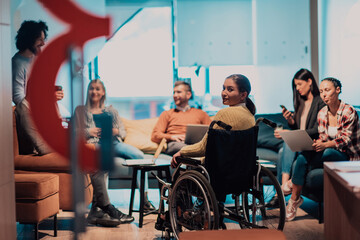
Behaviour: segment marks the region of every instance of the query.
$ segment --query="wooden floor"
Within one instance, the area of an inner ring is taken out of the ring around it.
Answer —
[[[109,240],[116,239],[124,239],[128,240],[137,239],[161,239],[162,233],[154,228],[157,215],[149,215],[144,218],[144,224],[142,228],[138,228],[138,213],[134,214],[135,220],[133,223],[120,225],[114,228],[108,228],[88,225],[85,233],[78,234],[78,239],[94,240],[101,239]],[[294,221],[285,223],[284,232],[288,240],[319,240],[324,239],[323,233],[324,229],[324,225],[318,223],[318,220],[306,212],[302,209],[298,209],[297,217]],[[72,212],[63,212],[61,211],[58,216],[58,237],[54,238],[53,235],[53,223],[52,219],[46,220],[42,223],[40,225],[39,235],[40,239],[58,239],[67,240],[74,239],[74,234],[71,230],[74,216]],[[123,190],[109,190],[110,197],[113,204],[124,212],[128,213],[128,205],[130,197],[130,191],[122,189]],[[29,225],[19,225],[18,223],[17,230],[18,240],[33,239],[34,237],[33,226]],[[151,200],[155,203],[159,202],[158,190],[151,189],[149,194]],[[230,222],[226,223],[228,229],[238,229],[238,225]],[[139,202],[137,194],[135,198],[135,203]],[[316,207],[316,205],[310,203],[310,207]]]

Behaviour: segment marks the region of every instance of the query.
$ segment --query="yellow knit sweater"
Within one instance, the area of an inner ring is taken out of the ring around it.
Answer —
[[[240,106],[235,107],[230,107],[222,109],[215,115],[214,120],[217,121],[221,121],[231,126],[232,126],[232,130],[243,130],[251,128],[255,125],[255,118],[247,108]],[[180,150],[181,156],[188,157],[201,157],[205,156],[206,145],[207,141],[207,133],[201,141],[195,144],[186,146]],[[215,124],[213,129],[220,129],[222,128]]]

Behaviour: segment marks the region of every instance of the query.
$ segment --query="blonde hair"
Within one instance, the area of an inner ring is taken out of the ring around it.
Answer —
[[[87,91],[86,101],[85,106],[88,108],[90,108],[91,104],[90,101],[91,101],[89,97],[89,92],[91,84],[96,83],[100,83],[104,91],[104,95],[100,100],[100,108],[103,108],[105,103],[106,97],[106,91],[104,83],[99,79],[95,79],[91,80],[88,86]]]

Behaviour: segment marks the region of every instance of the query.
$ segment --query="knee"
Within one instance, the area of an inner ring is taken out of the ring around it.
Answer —
[[[301,167],[306,166],[307,162],[307,161],[304,155],[300,154],[296,159],[296,161],[294,163],[294,167],[295,169]]]
[[[144,153],[140,150],[136,148],[131,151],[128,151],[127,154],[129,156],[126,156],[130,159],[140,159],[144,158]]]
[[[142,151],[138,150],[139,151],[134,152],[134,156],[131,158],[138,159],[144,158],[144,153]]]
[[[337,161],[342,160],[341,157],[341,153],[336,150],[331,148],[328,148],[324,150],[322,157],[323,162],[332,161]]]
[[[304,185],[305,178],[306,174],[306,169],[307,161],[305,157],[301,154],[300,154],[294,163],[293,170],[292,182],[297,185]]]

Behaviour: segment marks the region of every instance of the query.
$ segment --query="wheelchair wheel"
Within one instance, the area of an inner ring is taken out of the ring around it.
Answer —
[[[218,229],[219,225],[219,216],[217,200],[213,191],[207,179],[200,173],[194,170],[190,170],[182,174],[176,181],[172,189],[170,198],[169,199],[169,208],[170,220],[174,235],[178,240],[179,236],[179,233],[184,231],[199,230],[205,230]]]
[[[249,191],[242,193],[242,204],[244,211],[245,218],[250,224],[249,226],[252,228],[267,228],[274,229],[283,230],[285,222],[285,215],[286,213],[284,196],[279,183],[276,178],[268,168],[261,166],[259,181],[259,190],[254,189],[250,189]],[[269,202],[276,193],[279,200],[279,204],[275,206],[270,206]]]

